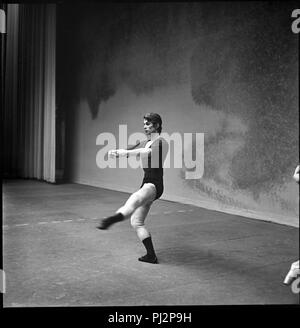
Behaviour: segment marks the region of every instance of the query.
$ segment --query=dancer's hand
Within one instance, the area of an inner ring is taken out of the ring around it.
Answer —
[[[117,150],[110,150],[108,153],[109,157],[116,158],[120,157],[121,156],[125,156],[127,155],[127,151],[124,149],[119,149]]]
[[[118,156],[116,157],[125,156],[127,155],[127,150],[123,149],[118,149],[117,152]]]
[[[115,158],[119,156],[118,155],[117,150],[111,150],[108,152],[108,156],[111,158]]]

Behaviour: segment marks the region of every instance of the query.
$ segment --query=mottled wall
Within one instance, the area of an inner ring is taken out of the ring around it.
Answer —
[[[109,169],[101,170],[96,166],[95,157],[99,148],[95,144],[96,136],[102,132],[118,133],[118,124],[128,124],[128,133],[141,131],[142,115],[148,111],[156,111],[162,114],[165,132],[205,132],[205,167],[203,179],[197,180],[184,180],[184,169],[167,169],[165,198],[189,200],[200,205],[209,204],[213,207],[223,209],[229,208],[256,213],[266,213],[266,219],[272,216],[298,218],[298,188],[291,178],[293,171],[299,160],[298,91],[298,38],[291,30],[291,11],[298,6],[291,2],[287,4],[250,2],[208,3],[158,3],[94,5],[61,6],[59,10],[58,79],[58,100],[61,111],[66,111],[67,123],[66,166],[70,180],[131,191],[133,182],[138,185],[142,173],[129,169]]]

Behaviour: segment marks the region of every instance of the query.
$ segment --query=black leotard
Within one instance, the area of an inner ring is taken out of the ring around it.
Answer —
[[[152,143],[150,147],[152,151],[148,155],[142,157],[142,163],[144,172],[144,176],[141,187],[146,183],[151,183],[155,185],[156,189],[156,195],[155,200],[161,197],[164,189],[163,180],[163,164],[165,160],[166,156],[168,152],[168,144],[164,138],[160,137]],[[142,147],[145,147],[147,141],[142,143]]]

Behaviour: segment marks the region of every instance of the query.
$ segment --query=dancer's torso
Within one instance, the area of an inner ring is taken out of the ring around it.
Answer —
[[[141,147],[146,148],[151,148],[152,152],[147,155],[141,156],[142,165],[144,172],[144,180],[150,180],[148,181],[154,180],[158,181],[163,179],[163,164],[165,160],[166,156],[168,152],[168,144],[164,138],[159,137],[153,141],[149,141],[147,140],[141,143]]]

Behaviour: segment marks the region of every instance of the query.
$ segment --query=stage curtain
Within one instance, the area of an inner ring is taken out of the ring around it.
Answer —
[[[55,99],[56,39],[56,4],[7,4],[7,25],[5,62],[4,115],[3,114],[4,130],[4,176],[41,179],[50,182],[55,182],[55,115],[56,110]]]

